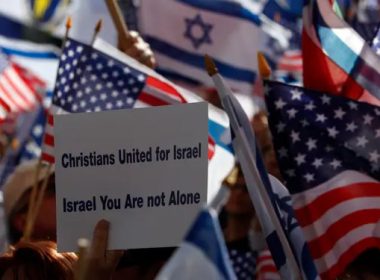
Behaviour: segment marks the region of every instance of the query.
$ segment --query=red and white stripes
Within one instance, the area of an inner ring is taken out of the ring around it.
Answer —
[[[324,183],[300,194],[292,195],[294,209],[300,225],[303,230],[318,271],[323,279],[332,279],[338,276],[352,260],[365,250],[371,247],[376,247],[380,248],[380,237],[374,233],[376,225],[380,220],[380,183],[372,178],[356,171],[352,171],[348,170],[341,173]]]
[[[38,87],[43,87],[44,83],[36,77],[31,74],[27,73],[24,69],[12,63],[9,63],[9,66],[4,69],[0,76],[0,97],[5,103],[9,105],[11,113],[16,113],[28,111],[34,108],[42,99],[38,91]]]
[[[277,66],[277,71],[291,72],[295,72],[301,74],[302,74],[303,69],[302,54],[301,50],[288,50],[286,51],[285,51],[281,58],[279,60]]]
[[[273,259],[269,250],[265,250],[260,252],[257,258],[256,273],[256,280],[280,280],[281,278]]]

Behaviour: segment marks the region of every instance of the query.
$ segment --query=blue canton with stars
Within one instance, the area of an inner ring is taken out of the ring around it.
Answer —
[[[184,37],[190,40],[194,48],[197,49],[203,44],[212,44],[212,41],[210,35],[211,30],[213,29],[213,25],[208,23],[204,22],[200,14],[197,14],[193,19],[187,18],[185,18],[186,30],[184,34]],[[200,32],[200,34],[197,33]]]
[[[328,95],[276,82],[267,81],[265,85],[267,106],[269,114],[269,121],[278,160],[282,173],[291,193],[297,193],[314,187],[326,181],[345,170],[355,170],[368,175],[376,179],[380,179],[380,108],[364,103],[346,99],[346,98]]]
[[[236,276],[238,280],[244,280],[253,279],[255,274],[256,266],[257,252],[252,250],[248,248],[229,248],[228,251],[230,260]]]
[[[144,74],[96,50],[89,46],[70,39],[65,44],[64,50],[61,56],[57,80],[54,93],[53,104],[71,113],[88,112],[93,112],[116,109],[132,108],[139,94],[145,83],[146,77]]]

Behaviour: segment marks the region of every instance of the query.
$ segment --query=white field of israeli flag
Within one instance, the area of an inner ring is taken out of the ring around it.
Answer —
[[[156,278],[156,280],[178,280],[207,279],[223,280],[236,279],[231,263],[229,259],[227,250],[217,217],[216,211],[210,208],[202,210],[192,226],[185,239]]]
[[[207,86],[214,86],[204,70],[204,55],[207,54],[214,58],[220,72],[234,91],[240,92],[252,96],[254,82],[257,75],[257,51],[264,49],[269,36],[263,30],[267,26],[257,14],[248,1],[241,0],[237,1],[215,0],[142,0],[140,11],[140,29],[145,38],[152,48],[157,58],[159,69],[168,76],[176,77],[191,80]],[[278,32],[276,37],[282,37],[285,32]]]

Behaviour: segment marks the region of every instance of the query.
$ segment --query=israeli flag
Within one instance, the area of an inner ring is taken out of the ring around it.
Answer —
[[[236,0],[142,0],[139,18],[140,29],[145,38],[152,48],[156,56],[161,73],[172,78],[181,79],[185,81],[208,86],[212,86],[212,82],[204,72],[204,54],[210,55],[216,63],[220,72],[235,91],[249,95],[253,95],[253,88],[257,73],[257,51],[264,50],[269,39],[268,33],[272,32],[284,46],[291,34],[282,27],[263,18],[257,13],[259,10],[252,1]]]
[[[285,186],[276,178],[269,174],[271,184],[279,214],[281,218],[282,224],[286,235],[291,245],[293,252],[300,267],[303,275],[302,275],[304,279],[320,279],[306,242],[303,232],[297,221],[292,205],[291,197],[289,192]]]
[[[191,228],[183,242],[168,262],[157,276],[156,280],[166,280],[177,279],[181,280],[204,279],[217,279],[219,280],[236,279],[233,269],[229,260],[227,249],[223,237],[217,217],[217,213],[212,207],[201,211]]]

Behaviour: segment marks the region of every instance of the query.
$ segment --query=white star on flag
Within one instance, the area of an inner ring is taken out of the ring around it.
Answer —
[[[372,123],[373,117],[367,114],[365,115],[364,116],[364,124],[366,124],[370,125]]]
[[[327,117],[323,114],[317,114],[316,122],[317,121],[319,121],[323,123],[327,120]]]
[[[338,119],[342,119],[345,114],[346,114],[345,111],[342,110],[342,108],[339,108],[333,112],[335,113],[334,117]]]
[[[290,119],[296,118],[295,117],[295,116],[298,111],[296,109],[292,108],[293,109],[289,109],[287,112],[288,114]]]
[[[276,108],[278,109],[282,109],[286,104],[280,97],[275,103]]]
[[[352,132],[354,132],[357,128],[357,124],[356,126],[354,122],[350,122],[352,123],[347,124],[346,130]]]
[[[357,146],[361,147],[365,147],[368,142],[367,138],[365,136],[361,136],[357,138]]]
[[[299,133],[295,131],[292,131],[291,134],[292,142],[294,143],[298,141],[300,141]]]
[[[301,164],[305,163],[305,155],[303,154],[298,154],[296,158],[295,159],[296,163],[297,161],[297,165],[301,165]]]
[[[309,138],[306,144],[308,146],[308,150],[310,151],[314,149],[316,149],[316,140],[314,139]]]
[[[300,90],[296,89],[292,90],[290,92],[292,95],[291,99],[294,100],[301,100],[302,92]]]

